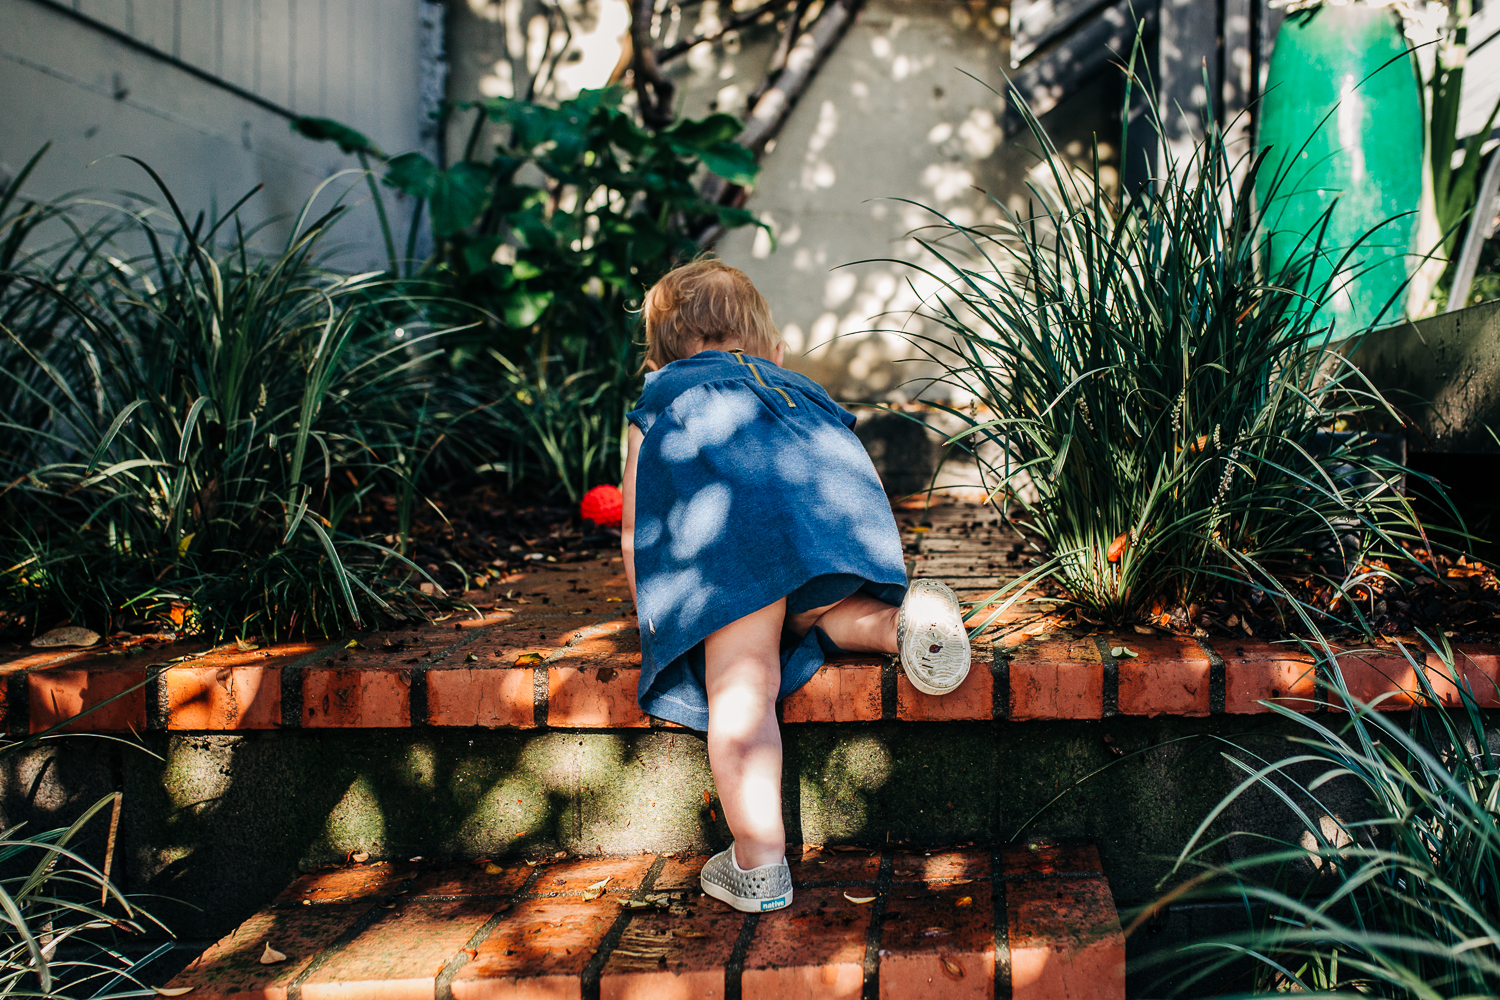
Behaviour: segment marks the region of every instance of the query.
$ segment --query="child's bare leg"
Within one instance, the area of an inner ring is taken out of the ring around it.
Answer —
[[[897,653],[897,626],[900,608],[880,601],[865,592],[857,592],[836,604],[803,612],[787,618],[787,626],[799,639],[815,625],[823,630],[836,645],[849,652],[873,652],[893,655]]]
[[[780,862],[786,852],[781,796],[782,746],[774,708],[780,685],[780,638],[785,616],[784,599],[723,627],[705,639],[706,679],[709,712],[708,749],[712,772],[726,820],[735,839],[735,859],[741,868],[749,869]]]

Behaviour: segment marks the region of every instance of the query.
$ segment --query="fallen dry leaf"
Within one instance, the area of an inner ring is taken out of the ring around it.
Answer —
[[[965,975],[963,967],[956,962],[944,956],[941,960],[944,973],[950,978],[955,979],[962,979]]]
[[[861,897],[851,896],[846,890],[843,894],[845,899],[857,905],[864,905],[875,901],[876,896]]]
[[[367,861],[368,861],[370,856],[368,852],[358,852],[350,855],[350,860],[357,864],[362,864]]]
[[[534,665],[542,662],[543,658],[541,654],[533,652],[522,654],[516,658],[513,665],[518,667]]]
[[[487,875],[498,875],[504,872],[504,868],[491,862],[486,864],[484,870]]]
[[[637,900],[626,897],[618,897],[617,902],[625,909],[629,910],[652,909],[667,909],[669,904],[664,900]]]
[[[263,965],[276,964],[285,961],[288,956],[274,949],[268,942],[258,962]]]
[[[970,896],[964,896],[955,901],[955,907],[967,907],[973,905],[973,898]]]
[[[591,901],[599,898],[604,895],[606,887],[612,876],[591,884],[583,893],[581,898],[585,901]]]
[[[1123,532],[1115,538],[1109,547],[1107,554],[1108,561],[1112,563],[1119,561],[1128,545],[1129,541],[1128,532]]]
[[[30,646],[37,648],[58,647],[87,647],[99,643],[101,636],[97,633],[84,628],[70,626],[51,630],[35,638],[30,642]]]

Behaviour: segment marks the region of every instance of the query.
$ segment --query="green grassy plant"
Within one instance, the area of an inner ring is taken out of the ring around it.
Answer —
[[[1162,902],[1229,900],[1244,904],[1246,930],[1193,942],[1142,964],[1144,969],[1168,960],[1178,969],[1178,989],[1193,995],[1207,983],[1236,980],[1247,994],[1286,992],[1442,1000],[1500,995],[1500,769],[1493,720],[1478,705],[1496,697],[1494,682],[1466,669],[1442,637],[1422,636],[1426,649],[1399,648],[1418,681],[1417,699],[1436,707],[1441,688],[1449,706],[1391,713],[1389,705],[1364,703],[1350,694],[1338,665],[1366,651],[1338,651],[1320,640],[1307,645],[1318,661],[1321,692],[1315,703],[1268,705],[1300,729],[1299,751],[1271,761],[1240,745],[1225,752],[1225,760],[1245,773],[1244,781],[1206,817],[1180,857],[1173,878],[1196,873]],[[1237,798],[1254,789],[1271,793],[1307,832],[1295,844],[1244,831],[1209,834]],[[1364,816],[1345,817],[1326,799],[1335,791],[1347,802],[1350,783],[1367,805]],[[1250,845],[1245,857],[1225,863],[1223,847],[1234,841]],[[1316,707],[1335,708],[1340,714],[1306,714]]]
[[[937,286],[919,313],[938,332],[908,337],[945,371],[938,380],[960,403],[933,402],[964,423],[950,441],[974,453],[995,503],[1047,544],[1049,560],[1026,579],[1052,575],[1086,613],[1110,621],[1132,620],[1156,602],[1186,606],[1227,585],[1262,593],[1278,578],[1345,587],[1374,547],[1394,552],[1419,530],[1409,506],[1393,485],[1406,470],[1376,453],[1366,435],[1326,433],[1385,403],[1330,344],[1323,307],[1356,269],[1358,246],[1345,251],[1326,280],[1315,281],[1313,262],[1330,254],[1320,234],[1271,234],[1261,227],[1252,194],[1261,162],[1234,161],[1215,122],[1186,163],[1165,152],[1157,178],[1139,190],[1116,196],[1096,157],[1088,170],[1072,167],[1025,108],[1040,156],[1028,214],[1015,214],[997,200],[1000,224],[968,227],[939,215],[920,240],[935,260],[922,270]],[[1287,269],[1268,276],[1261,271],[1268,240],[1296,239]]]
[[[23,823],[0,830],[0,978],[0,998],[91,997],[100,1000],[157,995],[141,978],[146,967],[171,949],[168,943],[133,961],[119,948],[130,938],[154,930],[171,932],[112,882],[110,869],[116,856],[121,794],[109,793],[88,807],[70,825],[28,835]],[[0,740],[0,762],[27,753],[61,739],[104,739],[140,748],[138,744],[107,736],[82,736],[59,733],[72,718],[22,740]],[[82,856],[79,843],[86,833],[103,836],[104,858],[101,866]],[[147,684],[143,681],[83,711],[85,716],[134,693]]]
[[[73,202],[47,206],[17,200],[24,172],[0,198],[0,430],[0,596],[10,614],[39,629],[64,618],[101,628],[171,614],[189,629],[236,635],[332,632],[399,613],[393,603],[415,592],[417,571],[393,545],[349,536],[343,525],[369,492],[402,493],[409,506],[415,478],[452,415],[435,396],[431,373],[441,335],[422,320],[427,305],[379,274],[345,276],[320,267],[319,250],[343,207],[312,217],[310,200],[285,247],[264,254],[232,211],[215,223],[189,222],[155,174],[142,164],[161,189],[168,212],[142,202],[130,208]],[[43,221],[62,233],[49,243]]]

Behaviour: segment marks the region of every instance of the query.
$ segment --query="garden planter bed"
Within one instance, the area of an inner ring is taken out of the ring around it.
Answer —
[[[579,562],[533,562],[469,597],[479,608],[436,623],[325,642],[291,642],[258,649],[141,637],[93,650],[0,652],[5,725],[11,736],[42,732],[147,680],[146,684],[78,720],[70,729],[96,732],[439,727],[613,729],[673,726],[642,714],[635,699],[640,663],[638,630],[618,557],[597,556]],[[1121,715],[1197,717],[1267,713],[1266,700],[1313,711],[1316,692],[1312,658],[1292,644],[1229,637],[1093,633],[1018,623],[1040,617],[1048,602],[1041,596],[1006,615],[1005,631],[976,643],[974,668],[960,689],[941,699],[920,694],[886,656],[850,656],[831,662],[780,707],[786,723],[1095,720]],[[971,519],[974,507],[951,505],[930,511],[931,530],[905,530],[913,573],[949,580],[964,600],[983,599],[1017,569],[1015,537],[993,528],[950,535],[944,527]],[[1413,668],[1393,642],[1349,649],[1339,656],[1345,682],[1354,696],[1397,711],[1422,698]],[[1465,644],[1456,649],[1456,662],[1483,708],[1500,707],[1500,646]],[[1457,694],[1434,655],[1414,652],[1444,704],[1457,704]]]

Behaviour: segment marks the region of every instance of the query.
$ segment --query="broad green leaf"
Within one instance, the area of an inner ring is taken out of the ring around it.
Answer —
[[[753,183],[760,169],[751,150],[732,142],[721,142],[699,153],[699,158],[706,168],[734,184],[748,185]]]
[[[413,152],[398,155],[389,161],[385,182],[390,185],[417,198],[425,200],[431,197],[440,183],[441,170],[423,155]]]
[[[706,151],[739,135],[744,126],[736,116],[718,112],[702,119],[684,119],[659,134],[675,146],[700,151]]]
[[[467,227],[488,203],[488,174],[484,167],[469,163],[459,163],[444,173],[430,199],[430,209],[434,233],[440,238],[445,238]]]
[[[379,157],[384,156],[376,145],[365,135],[332,119],[312,117],[297,117],[291,121],[291,130],[314,140],[335,142],[344,153],[349,154],[363,152]]]
[[[464,263],[470,273],[475,273],[486,270],[494,263],[493,258],[495,252],[504,240],[497,236],[477,238],[467,243],[463,246],[462,252]]]
[[[533,292],[522,289],[512,293],[505,303],[502,314],[504,321],[513,328],[522,328],[529,327],[537,321],[550,305],[553,299],[553,292]]]

